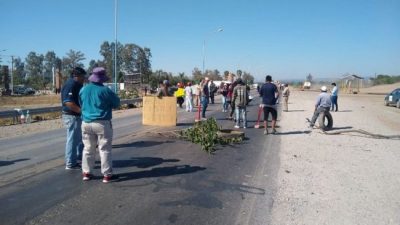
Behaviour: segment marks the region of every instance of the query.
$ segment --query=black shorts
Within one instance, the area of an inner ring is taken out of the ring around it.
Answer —
[[[269,113],[271,113],[272,119],[272,120],[276,120],[277,118],[277,113],[276,109],[275,109],[271,107],[265,107],[263,108],[264,112],[264,121],[267,121],[268,119]]]

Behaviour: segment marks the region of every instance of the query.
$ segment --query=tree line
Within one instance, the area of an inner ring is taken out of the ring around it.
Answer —
[[[124,82],[124,74],[131,73],[141,74],[141,84],[145,84],[151,88],[157,87],[159,82],[168,78],[173,85],[179,82],[199,82],[203,77],[207,76],[214,80],[227,80],[230,72],[225,70],[222,74],[217,70],[206,70],[204,74],[197,68],[193,69],[191,76],[181,73],[175,74],[161,70],[153,71],[151,67],[151,58],[152,56],[150,48],[140,46],[132,43],[124,44],[105,41],[101,44],[99,52],[103,59],[98,60],[90,60],[87,69],[83,62],[87,59],[82,51],[70,50],[62,57],[57,56],[54,51],[49,51],[44,54],[40,54],[33,51],[29,52],[24,61],[19,57],[15,57],[13,61],[13,84],[30,86],[36,89],[53,89],[53,74],[56,69],[62,73],[62,80],[66,80],[69,76],[70,72],[74,67],[79,66],[90,71],[97,66],[101,66],[105,68],[111,79],[110,82],[114,82],[114,53],[116,47],[117,53],[117,74],[116,78],[118,83]],[[233,76],[240,76],[249,83],[254,83],[254,78],[250,73],[239,70]],[[5,79],[0,79],[2,87]],[[2,77],[6,75],[1,73]]]

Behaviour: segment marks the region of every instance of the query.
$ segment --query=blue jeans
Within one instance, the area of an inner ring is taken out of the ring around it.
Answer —
[[[205,113],[208,105],[209,99],[209,97],[203,96],[201,97],[202,109],[202,117],[205,118]]]
[[[228,107],[227,98],[226,96],[222,96],[222,99],[223,111],[227,111]]]
[[[82,138],[82,134],[81,127],[82,121],[80,117],[81,116],[76,116],[63,114],[62,117],[63,122],[64,126],[67,130],[67,137],[65,151],[65,160],[66,166],[74,166],[77,164],[77,160],[81,160],[82,158],[83,145]]]
[[[235,111],[236,121],[236,125],[239,126],[240,126],[240,116],[242,116],[243,126],[243,127],[247,127],[247,119],[246,112],[246,108],[245,106],[243,107],[236,107]]]
[[[334,111],[335,105],[336,107],[336,111],[338,111],[338,106],[337,102],[338,96],[331,96],[331,100],[332,104],[331,107],[331,111]]]

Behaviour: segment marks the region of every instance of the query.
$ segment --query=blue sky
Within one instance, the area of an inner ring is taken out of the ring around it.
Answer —
[[[206,69],[217,69],[222,72],[226,70],[234,72],[238,69],[250,72],[259,80],[263,80],[266,74],[271,74],[274,79],[304,79],[310,72],[315,78],[339,77],[346,73],[353,73],[363,76],[372,76],[376,73],[381,74],[400,75],[400,0],[273,0],[118,0],[118,41],[124,44],[133,43],[152,49],[152,70],[161,69],[172,73],[185,72],[188,76],[195,67],[202,69],[202,46],[205,39]],[[58,57],[63,57],[70,49],[82,51],[88,59],[100,59],[99,49],[103,41],[114,41],[114,0],[0,0],[0,50],[8,49],[0,54],[16,55],[24,59],[31,50],[44,55],[49,50],[55,51]],[[223,32],[214,32],[220,27],[224,28]],[[7,61],[7,57],[2,57],[3,63]]]

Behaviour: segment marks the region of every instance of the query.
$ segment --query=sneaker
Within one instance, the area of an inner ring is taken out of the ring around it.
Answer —
[[[68,165],[64,168],[67,170],[80,170],[81,168],[82,167],[78,164],[74,164],[76,165]]]
[[[90,173],[85,173],[84,171],[83,176],[83,181],[87,181],[91,180],[92,176]]]
[[[244,126],[243,125],[243,129],[246,129],[248,127]]]
[[[118,178],[116,175],[104,175],[102,182],[104,183],[108,183],[113,182],[119,179]]]
[[[275,128],[271,130],[273,131],[270,133],[275,134],[277,133],[277,132]]]
[[[268,135],[268,130],[266,128],[264,131],[264,135]]]
[[[235,125],[234,128],[238,129],[241,128],[237,125]]]

